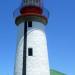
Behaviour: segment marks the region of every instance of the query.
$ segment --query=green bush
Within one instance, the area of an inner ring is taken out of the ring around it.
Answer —
[[[59,72],[55,70],[51,69],[50,72],[51,75],[66,75],[66,74]]]

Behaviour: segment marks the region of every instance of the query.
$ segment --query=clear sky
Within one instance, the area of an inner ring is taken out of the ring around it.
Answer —
[[[49,57],[50,67],[57,70],[67,74],[68,75],[75,75],[75,0],[45,0],[45,4],[44,2],[46,8],[50,11],[50,16],[48,25],[46,27],[46,32],[48,43],[48,49]],[[20,6],[20,4],[21,0],[0,0],[0,75],[14,75],[14,66],[15,58],[16,46],[17,32],[17,28],[14,22],[13,16],[13,12],[16,8]]]

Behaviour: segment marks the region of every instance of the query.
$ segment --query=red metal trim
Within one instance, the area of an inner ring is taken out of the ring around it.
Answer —
[[[26,16],[39,16],[43,18],[44,19],[48,19],[46,16],[38,14],[34,13],[36,14],[32,13],[27,13],[20,15],[25,17]]]
[[[42,14],[43,10],[39,7],[33,6],[25,6],[27,7],[23,7],[20,11],[20,12],[23,16],[23,14],[31,13],[38,14]]]

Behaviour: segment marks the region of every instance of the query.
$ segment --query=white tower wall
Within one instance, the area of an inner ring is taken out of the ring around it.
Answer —
[[[26,53],[27,51],[26,56],[27,56],[26,59],[26,75],[50,75],[50,71],[49,66],[48,57],[47,42],[45,32],[44,25],[42,23],[38,22],[32,22],[32,27],[28,27],[27,36],[27,46]],[[22,75],[23,65],[23,47],[24,35],[24,31],[23,33],[24,29],[24,24],[20,24],[22,25],[19,25],[19,32],[18,30],[19,34],[18,39],[17,51],[16,58],[15,71],[15,75]],[[33,56],[28,56],[28,48],[32,48],[33,50]]]

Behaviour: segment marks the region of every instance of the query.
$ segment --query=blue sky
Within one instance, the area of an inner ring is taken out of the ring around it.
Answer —
[[[45,0],[45,8],[47,8],[49,10],[50,14],[49,22],[47,26],[46,27],[46,32],[48,43],[48,49],[49,57],[50,67],[57,70],[67,74],[68,75],[75,75],[75,0]],[[15,25],[13,17],[13,12],[16,8],[20,6],[20,4],[21,0],[0,0],[0,75],[14,75],[14,68],[15,56],[16,48],[17,32],[17,27]]]

